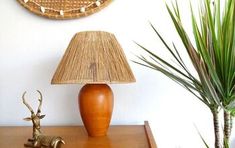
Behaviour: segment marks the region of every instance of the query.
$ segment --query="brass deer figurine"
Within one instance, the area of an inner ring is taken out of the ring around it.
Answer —
[[[29,109],[31,113],[31,117],[24,118],[24,120],[28,121],[32,121],[33,125],[33,137],[28,139],[28,143],[24,144],[25,147],[38,148],[56,148],[60,147],[61,144],[65,144],[64,140],[60,137],[56,136],[46,136],[42,134],[40,124],[40,119],[44,118],[45,116],[46,115],[41,115],[42,99],[42,94],[38,89],[37,91],[39,94],[40,95],[38,101],[39,101],[39,105],[36,114],[35,113],[28,103],[25,100],[25,96],[26,92],[24,92],[22,96],[23,104]]]

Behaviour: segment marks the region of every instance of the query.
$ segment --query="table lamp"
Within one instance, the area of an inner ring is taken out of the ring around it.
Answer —
[[[134,76],[129,66],[122,48],[113,34],[107,32],[99,31],[89,31],[85,32],[80,32],[74,35],[60,63],[59,64],[51,82],[53,84],[85,84],[81,89],[78,96],[78,101],[81,117],[89,136],[95,137],[100,136],[105,136],[107,132],[110,122],[112,114],[113,108],[113,93],[111,89],[107,84],[110,83],[128,83],[135,82]]]

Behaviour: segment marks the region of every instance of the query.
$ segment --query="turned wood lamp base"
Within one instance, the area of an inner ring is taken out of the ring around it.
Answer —
[[[110,87],[106,84],[85,84],[80,91],[78,98],[79,104],[80,113],[85,127],[88,133],[88,135],[92,137],[105,136],[109,127],[113,109],[113,93]]]

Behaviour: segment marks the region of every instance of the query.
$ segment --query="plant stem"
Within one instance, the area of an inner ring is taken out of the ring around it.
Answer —
[[[225,142],[229,143],[231,133],[232,125],[232,118],[230,112],[226,111],[224,111],[224,144]]]
[[[215,139],[215,148],[221,148],[220,140],[220,136],[219,123],[218,111],[217,110],[213,110],[212,112],[213,116],[214,129]]]
[[[233,126],[233,117],[230,112],[230,137],[232,132]]]

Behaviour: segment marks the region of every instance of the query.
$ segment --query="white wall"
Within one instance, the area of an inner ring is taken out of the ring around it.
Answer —
[[[80,19],[60,21],[46,19],[30,13],[14,0],[1,0],[0,3],[0,100],[0,125],[32,125],[21,119],[29,115],[28,111],[21,101],[21,95],[26,89],[28,92],[27,98],[31,98],[31,103],[37,105],[34,99],[37,95],[35,91],[37,88],[43,92],[44,99],[42,112],[46,114],[46,118],[43,119],[42,125],[75,125],[82,124],[77,105],[77,94],[82,85],[51,85],[50,82],[56,68],[72,36],[77,32],[87,30],[102,30],[114,33],[123,47],[129,60],[135,58],[133,54],[137,54],[141,53],[140,49],[132,42],[134,40],[154,50],[167,58],[169,55],[164,53],[163,47],[159,40],[149,26],[148,21],[152,22],[169,42],[173,40],[180,44],[164,5],[164,1],[160,0],[116,0],[109,6],[100,12],[88,17]],[[137,79],[136,83],[124,85],[111,85],[115,95],[115,106],[111,124],[143,124],[144,119],[149,121],[157,143],[160,148],[195,148],[204,147],[200,139],[194,126],[195,124],[212,147],[213,147],[213,137],[212,118],[210,112],[203,104],[182,88],[161,74],[134,64],[130,62],[133,71]],[[186,19],[186,27],[190,28],[188,4],[188,0],[181,0],[179,4]],[[180,51],[184,51],[183,47]]]

